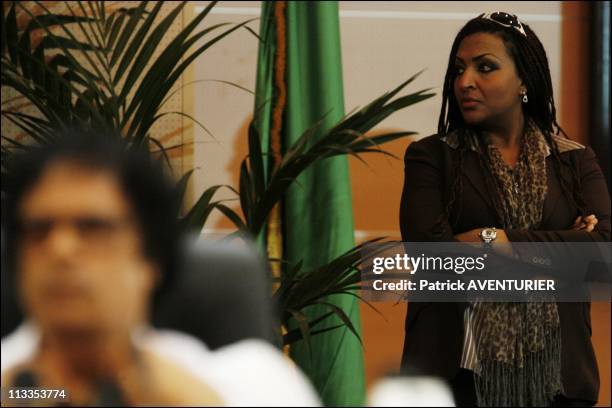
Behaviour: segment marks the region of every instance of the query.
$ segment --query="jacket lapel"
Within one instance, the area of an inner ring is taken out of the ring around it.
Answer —
[[[560,206],[559,201],[565,199],[561,188],[560,179],[560,174],[557,174],[556,170],[553,164],[553,158],[549,148],[546,159],[547,177],[547,193],[544,201],[542,221],[540,224],[540,228],[547,229],[550,223],[552,217]],[[553,135],[553,138],[561,154],[571,151],[584,149],[586,147],[572,140],[557,135]]]
[[[468,139],[468,143],[470,143],[470,149],[466,152],[467,156],[463,161],[463,174],[473,188],[486,204],[490,211],[493,219],[497,219],[497,213],[491,195],[495,192],[489,192],[485,180],[485,176],[480,167],[477,148],[473,143],[473,139]],[[441,138],[451,149],[456,151],[459,144],[458,137],[459,139],[458,131],[456,130]]]
[[[496,212],[492,196],[496,192],[489,191],[486,185],[485,177],[479,164],[479,159],[476,152],[470,151],[466,153],[469,155],[464,162],[464,175],[465,177],[474,189],[486,204],[494,218],[497,218],[497,212]]]
[[[558,207],[559,200],[563,198],[561,189],[558,180],[558,176],[555,171],[552,161],[552,156],[548,156],[546,160],[547,180],[547,190],[543,206],[542,220],[540,224],[540,228],[544,228],[554,213],[556,208]]]

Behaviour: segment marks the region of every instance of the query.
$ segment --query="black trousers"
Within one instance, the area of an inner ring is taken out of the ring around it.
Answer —
[[[473,376],[473,372],[465,369],[460,369],[458,373],[453,380],[450,381],[450,385],[455,399],[456,407],[477,407],[477,401]],[[582,400],[582,399],[569,398],[561,394],[558,394],[552,403],[551,407],[591,407],[595,405],[595,401]]]

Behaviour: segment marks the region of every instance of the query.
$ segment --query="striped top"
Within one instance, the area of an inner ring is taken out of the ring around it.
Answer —
[[[479,310],[477,301],[473,303],[469,303],[465,309],[464,314],[464,331],[463,348],[460,365],[461,368],[467,369],[479,374],[478,358],[476,352],[476,341],[474,333],[478,331],[474,324],[477,322],[482,322],[482,319],[476,319]]]

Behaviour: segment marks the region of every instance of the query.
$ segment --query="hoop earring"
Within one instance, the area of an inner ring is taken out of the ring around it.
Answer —
[[[523,92],[522,95],[523,95],[522,98],[522,102],[524,103],[528,103],[528,97],[526,92]]]

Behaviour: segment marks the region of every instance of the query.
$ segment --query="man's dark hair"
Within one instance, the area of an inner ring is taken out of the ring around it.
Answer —
[[[153,156],[146,145],[142,144],[129,143],[119,135],[89,130],[70,130],[60,132],[54,142],[43,145],[33,146],[14,152],[4,161],[2,179],[3,200],[2,223],[5,231],[7,264],[10,271],[16,267],[16,253],[21,240],[20,231],[19,208],[24,196],[41,177],[50,164],[66,161],[88,169],[110,172],[115,175],[137,218],[144,244],[144,255],[158,265],[162,276],[155,295],[159,295],[168,285],[174,272],[176,261],[176,251],[179,237],[177,219],[180,204],[177,197],[174,184],[168,175],[162,159]]]
[[[438,135],[441,137],[453,131],[465,129],[466,125],[454,94],[454,83],[456,75],[455,60],[458,49],[463,39],[475,33],[490,33],[500,37],[516,66],[518,75],[525,85],[529,100],[521,105],[526,119],[531,119],[542,132],[551,151],[555,168],[560,177],[561,186],[565,196],[582,215],[586,213],[586,205],[580,192],[578,175],[573,167],[562,159],[557,144],[553,138],[554,134],[567,136],[557,122],[552,83],[547,56],[544,48],[537,36],[529,26],[522,22],[525,36],[513,27],[505,27],[493,21],[481,18],[474,18],[466,23],[456,36],[451,49],[443,87],[442,104],[438,124]],[[446,217],[450,220],[451,210],[462,190],[462,175],[463,161],[468,149],[468,144],[460,136],[454,169],[454,178],[446,209],[441,219]],[[479,154],[481,168],[490,191],[495,191],[495,181],[484,158]],[[502,221],[500,197],[493,195],[498,215]]]

